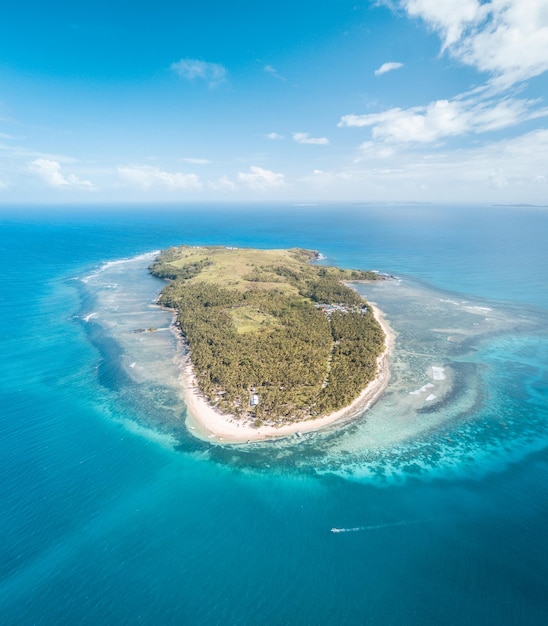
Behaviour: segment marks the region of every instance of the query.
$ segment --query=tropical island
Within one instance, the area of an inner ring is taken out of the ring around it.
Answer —
[[[211,437],[234,442],[272,438],[319,428],[361,409],[380,395],[388,380],[387,356],[391,335],[379,311],[345,283],[380,280],[385,277],[373,271],[349,270],[310,263],[320,257],[317,252],[303,249],[273,250],[242,249],[218,246],[193,247],[185,245],[164,250],[148,268],[153,275],[169,281],[160,294],[158,304],[176,310],[175,326],[185,344],[188,356],[183,375],[187,404],[197,429]]]

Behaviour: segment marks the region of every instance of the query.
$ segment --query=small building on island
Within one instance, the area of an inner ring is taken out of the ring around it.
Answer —
[[[255,406],[259,404],[259,398],[258,394],[253,394],[251,397],[250,405],[253,406]]]

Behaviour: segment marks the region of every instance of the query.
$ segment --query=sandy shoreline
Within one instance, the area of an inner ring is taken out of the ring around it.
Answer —
[[[233,415],[222,413],[212,406],[199,390],[190,357],[186,355],[182,364],[180,378],[184,393],[184,399],[188,409],[187,426],[195,436],[212,442],[235,443],[233,444],[277,439],[293,435],[323,429],[338,422],[342,424],[354,419],[370,407],[383,393],[390,379],[389,359],[394,342],[394,333],[384,318],[382,311],[369,301],[376,318],[385,333],[385,350],[377,359],[378,372],[376,378],[367,385],[358,398],[350,405],[327,416],[277,427],[264,425],[258,428],[246,422],[242,422]],[[179,331],[175,328],[175,332],[179,335]]]

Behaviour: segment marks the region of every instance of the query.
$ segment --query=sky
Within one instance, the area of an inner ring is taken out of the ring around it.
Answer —
[[[0,22],[0,204],[35,203],[198,201],[391,202],[548,203],[548,0],[298,0],[164,1],[141,3],[97,0],[91,3],[29,1],[4,5]]]

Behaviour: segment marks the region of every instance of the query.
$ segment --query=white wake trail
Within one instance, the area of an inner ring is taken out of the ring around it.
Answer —
[[[395,522],[373,525],[354,527],[340,528],[334,527],[330,529],[330,532],[335,533],[357,532],[366,531],[377,530],[394,527],[400,526],[404,526],[422,523],[425,521],[423,520],[409,520],[407,521],[403,521]]]

